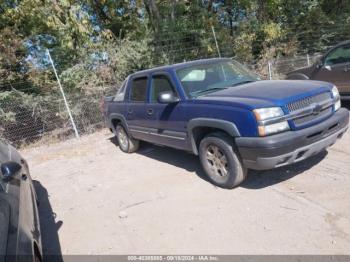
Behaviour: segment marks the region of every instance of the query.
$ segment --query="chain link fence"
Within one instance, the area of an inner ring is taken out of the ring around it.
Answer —
[[[50,91],[47,95],[33,96],[17,90],[22,90],[25,83],[19,82],[7,87],[1,86],[2,90],[11,90],[11,92],[0,92],[0,136],[9,141],[17,147],[22,147],[31,144],[45,144],[69,139],[74,137],[74,130],[57,82],[52,82],[50,88],[43,86],[35,86],[39,89],[49,89]],[[155,44],[155,55],[159,60],[156,65],[168,64],[196,59],[219,57],[234,57],[230,43],[221,42],[215,34],[215,28],[205,31],[194,31],[179,38],[174,34],[169,33],[169,39],[158,40]],[[108,81],[104,82],[101,78],[99,82],[98,91],[90,93],[83,92],[79,93],[67,90],[66,97],[79,135],[89,134],[104,127],[104,122],[100,107],[104,95],[115,95],[119,85],[119,81]],[[257,61],[245,62],[246,66],[261,76],[262,79],[284,79],[287,73],[296,69],[312,65],[321,55],[317,53],[301,55],[295,57],[268,59]],[[53,71],[52,66],[45,69]],[[63,83],[63,89],[69,89]],[[167,60],[162,59],[166,55]]]
[[[13,144],[17,146],[24,146],[33,143],[44,143],[68,139],[74,137],[74,130],[64,103],[63,99],[56,96],[42,96],[33,98],[24,103],[20,93],[18,99],[11,99],[7,102],[2,100],[0,114],[1,118],[0,135]],[[85,134],[94,132],[95,130],[103,127],[103,121],[99,105],[102,96],[92,95],[88,96],[70,95],[67,100],[71,110],[74,121],[78,130],[79,134]]]
[[[64,103],[64,102],[57,89],[57,94],[28,99],[21,99],[23,95],[19,92],[15,94],[18,98],[7,99],[3,99],[1,103],[0,114],[1,118],[0,135],[16,146],[25,146],[29,144],[36,143],[44,144],[69,139],[74,137],[74,130]],[[117,91],[117,86],[110,86],[108,85],[103,87],[104,93],[90,95],[74,94],[67,94],[67,101],[70,107],[75,124],[80,135],[92,133],[104,127],[104,122],[100,107],[104,95],[111,95]],[[261,72],[255,71],[264,79],[268,79],[270,74],[272,79],[283,79],[286,73],[295,69],[309,65],[317,59],[318,55],[314,56],[305,56],[288,59],[270,60],[271,67],[267,63]],[[257,66],[253,64],[248,65],[254,72]]]
[[[268,72],[270,71],[271,79],[283,79],[287,73],[300,68],[307,67],[308,67],[314,64],[321,56],[321,54],[308,55],[307,53],[307,55],[290,58],[278,59],[269,61],[270,63],[270,69],[268,64],[267,67]]]

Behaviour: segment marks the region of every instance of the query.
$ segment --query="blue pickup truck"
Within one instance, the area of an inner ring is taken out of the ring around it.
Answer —
[[[288,80],[264,81],[234,60],[223,58],[216,58],[187,62],[140,71],[128,76],[115,96],[104,98],[103,111],[107,125],[116,136],[121,150],[128,153],[134,152],[138,149],[140,140],[188,151],[198,155],[204,170],[213,184],[225,188],[234,188],[245,179],[248,169],[265,170],[287,165],[303,160],[324,150],[333,144],[346,132],[349,122],[349,111],[342,107],[337,87],[330,83],[306,80]]]

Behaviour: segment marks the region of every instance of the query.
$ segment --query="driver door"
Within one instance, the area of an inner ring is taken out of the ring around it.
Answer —
[[[177,91],[176,87],[168,73],[164,72],[165,73],[156,73],[152,75],[150,89],[150,100],[147,106],[147,110],[149,125],[153,127],[156,131],[153,135],[155,142],[160,144],[183,149],[187,144],[187,132],[185,122],[186,117],[184,104],[180,101],[175,103],[166,104],[158,102],[158,97],[161,92],[169,91],[173,92],[175,97],[180,97]]]

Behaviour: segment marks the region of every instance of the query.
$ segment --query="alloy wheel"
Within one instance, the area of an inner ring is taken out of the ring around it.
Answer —
[[[208,162],[213,173],[214,174],[220,177],[223,177],[228,175],[228,163],[227,159],[225,155],[219,147],[211,144],[207,147],[206,154],[206,158]]]

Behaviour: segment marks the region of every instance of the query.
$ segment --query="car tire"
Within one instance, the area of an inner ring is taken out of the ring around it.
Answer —
[[[119,123],[116,127],[116,135],[120,149],[124,152],[127,153],[132,153],[138,150],[139,146],[139,140],[137,140],[129,136],[124,127],[120,124]]]
[[[230,189],[236,187],[243,182],[247,175],[247,169],[243,165],[238,152],[235,147],[233,143],[233,138],[224,133],[218,132],[209,134],[202,139],[199,146],[199,155],[202,166],[208,177],[211,182],[218,187]]]

